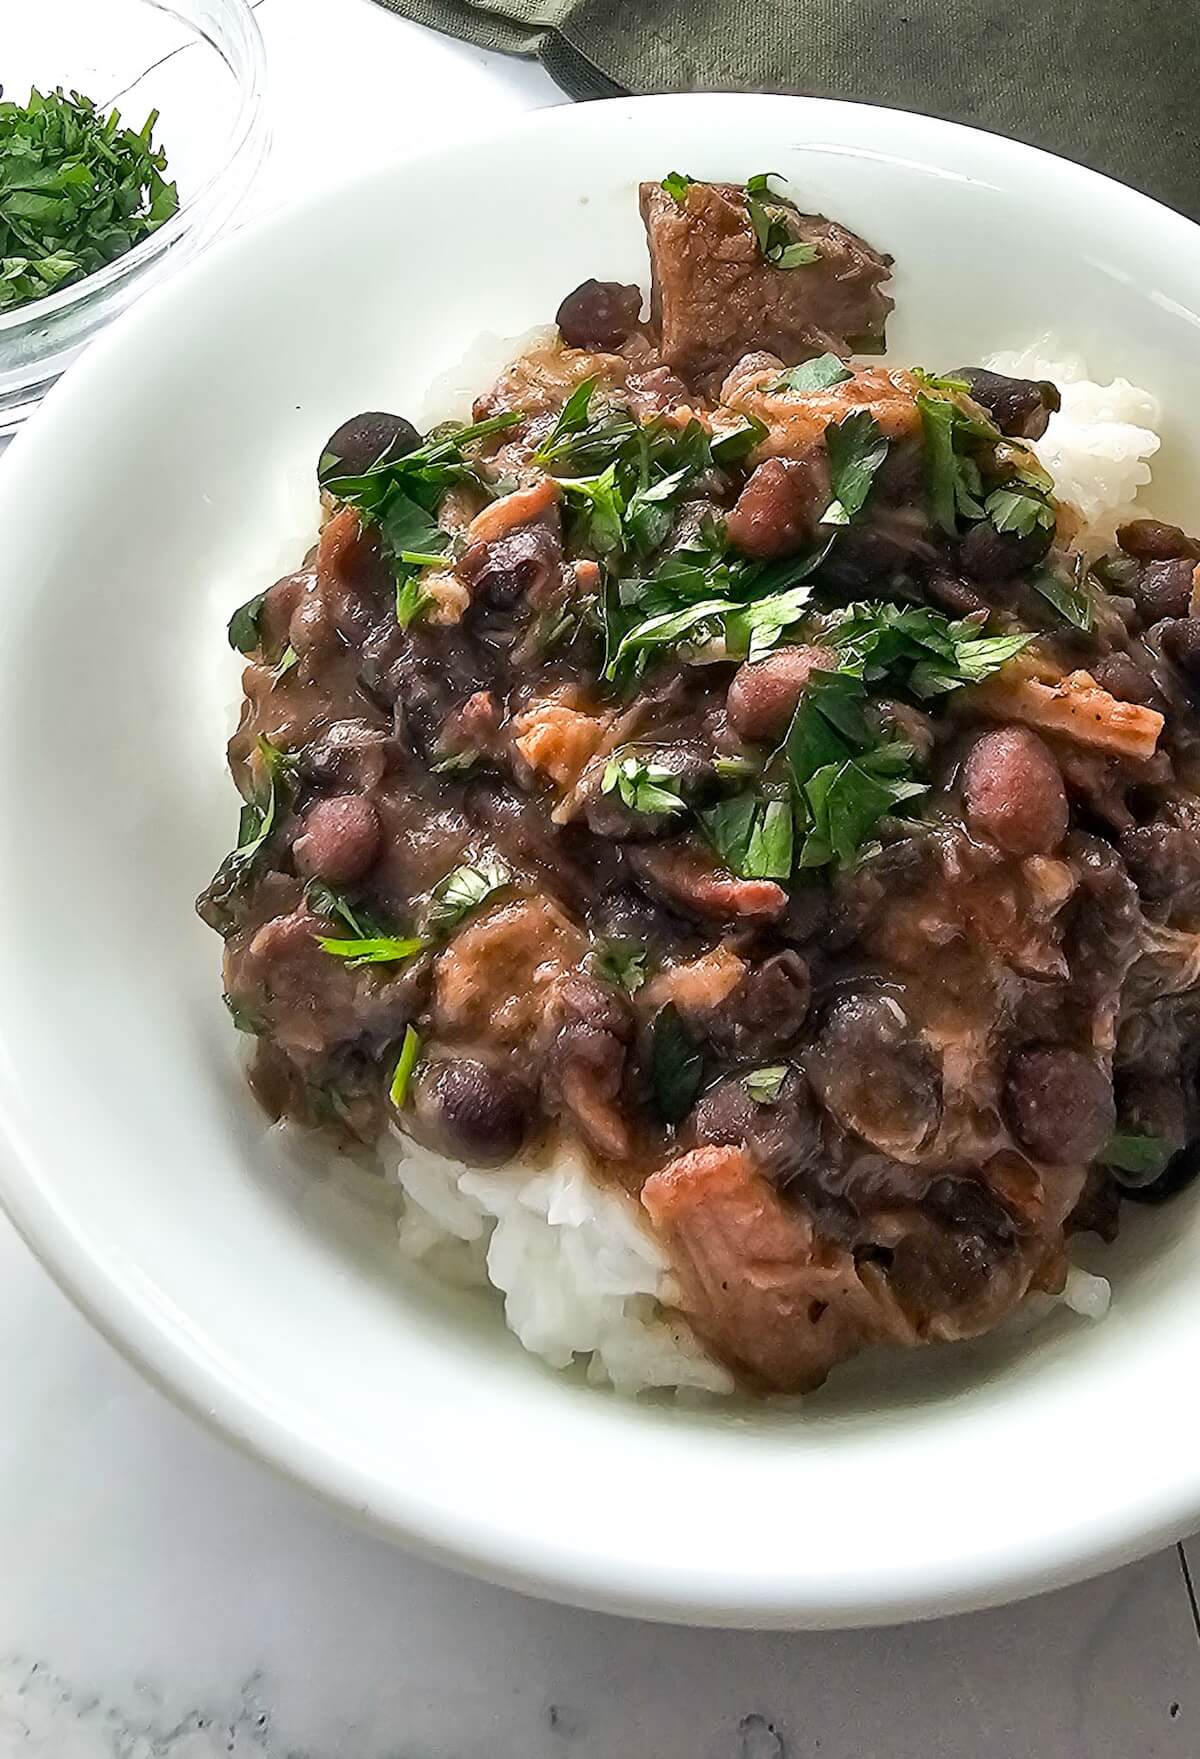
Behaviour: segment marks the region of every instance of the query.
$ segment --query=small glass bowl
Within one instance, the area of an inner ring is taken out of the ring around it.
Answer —
[[[124,123],[138,130],[152,109],[160,111],[154,142],[166,151],[168,176],[177,182],[180,204],[175,215],[123,256],[75,284],[0,316],[0,436],[12,434],[89,341],[142,293],[184,263],[229,224],[261,164],[267,147],[264,50],[257,24],[247,0],[5,0],[0,65],[5,97],[24,103],[31,87],[81,91],[105,110],[117,105]]]

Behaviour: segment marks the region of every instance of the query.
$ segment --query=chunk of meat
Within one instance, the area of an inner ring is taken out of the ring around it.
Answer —
[[[1061,773],[1044,743],[1026,727],[1007,727],[983,734],[972,747],[964,768],[963,789],[967,821],[972,830],[990,837],[1008,853],[1023,856],[1053,853],[1067,833],[1069,811]]]
[[[626,1000],[614,987],[580,971],[568,971],[555,980],[549,991],[541,1027],[542,1096],[551,1113],[566,1113],[595,1152],[610,1160],[627,1160],[631,1146],[630,1130],[619,1103],[634,1022]]]
[[[615,349],[624,343],[637,326],[642,300],[641,290],[637,286],[588,279],[566,296],[558,308],[556,321],[564,343],[573,348]]]
[[[747,964],[729,947],[722,943],[694,959],[682,961],[659,972],[647,983],[639,998],[652,1014],[671,1002],[684,1016],[701,1018],[720,1008],[746,975]]]
[[[551,898],[539,894],[499,906],[464,926],[437,958],[434,968],[433,1021],[447,1039],[487,1042],[506,1047],[528,1045],[540,1023],[549,989],[563,971],[578,964],[586,951],[586,939]]]
[[[819,254],[810,265],[784,270],[767,263],[758,245],[742,187],[733,184],[693,183],[678,202],[656,182],[641,186],[641,206],[652,264],[651,323],[660,336],[662,360],[693,386],[715,387],[740,355],[752,347],[767,349],[792,363],[831,349],[842,354],[881,343],[892,302],[880,289],[890,275],[891,261],[845,228],[820,216],[805,215],[778,197],[769,198],[793,240],[811,244]]]
[[[1115,1127],[1116,1114],[1111,1077],[1098,1062],[1080,1052],[1063,1046],[1031,1046],[1016,1052],[1009,1062],[1004,1105],[1015,1137],[1035,1158],[1053,1165],[1083,1164],[1095,1159]]]
[[[232,935],[225,948],[225,991],[246,1015],[260,1023],[278,1047],[302,1069],[316,1069],[339,1048],[360,1041],[378,1046],[399,1036],[417,1008],[421,988],[412,967],[377,965],[355,969],[319,948],[317,936],[329,934],[329,923],[302,907]]]
[[[473,1058],[434,1059],[422,1066],[413,1084],[412,1107],[419,1135],[440,1151],[473,1165],[492,1166],[511,1160],[521,1149],[532,1123],[533,1099],[529,1089],[514,1075]]]
[[[516,491],[483,509],[471,522],[467,535],[468,546],[455,565],[455,575],[468,586],[473,599],[499,611],[511,610],[523,597],[538,606],[555,594],[562,585],[562,541],[557,507],[558,487],[547,478],[533,488]]]
[[[842,998],[830,1010],[808,1059],[808,1074],[819,1100],[843,1128],[905,1163],[917,1160],[938,1127],[942,1109],[942,1074],[938,1059],[894,996],[861,991]]]
[[[758,741],[776,740],[785,732],[813,671],[835,669],[839,656],[831,649],[813,645],[798,644],[778,648],[763,659],[740,667],[730,685],[727,698],[727,713],[730,726],[743,738]]]
[[[1010,377],[984,368],[968,367],[958,369],[953,376],[965,379],[974,401],[984,408],[1004,435],[1034,441],[1044,435],[1051,414],[1061,409],[1061,395],[1053,382]]]
[[[599,377],[607,386],[623,386],[629,371],[629,362],[617,354],[564,347],[557,335],[522,351],[521,355],[504,371],[489,392],[476,400],[473,409],[474,420],[482,420],[497,414],[516,411],[527,418],[556,417],[572,391],[587,378]]]
[[[317,801],[305,815],[301,832],[293,845],[293,855],[298,872],[336,887],[358,881],[374,864],[380,849],[380,826],[377,813],[369,801],[357,795],[341,795]]]
[[[681,839],[668,845],[628,847],[626,857],[642,885],[677,910],[704,921],[735,921],[741,918],[775,920],[785,913],[788,901],[786,891],[772,880],[739,880],[718,866],[709,853],[695,844]]]
[[[757,465],[726,519],[726,533],[731,544],[751,559],[768,560],[791,555],[812,543],[832,493],[828,459],[822,442],[810,442],[802,456],[788,459],[769,458]]]
[[[769,430],[752,455],[754,459],[801,456],[807,448],[821,441],[828,427],[863,409],[871,413],[890,442],[918,439],[922,421],[915,397],[919,387],[906,371],[875,366],[854,365],[851,377],[828,389],[808,392],[774,388],[783,363],[772,355],[752,354],[740,361],[727,376],[720,390],[721,402],[729,408],[761,421]],[[871,499],[878,499],[878,483]]]
[[[600,744],[611,717],[606,714],[593,713],[580,705],[579,695],[574,686],[564,686],[561,690],[531,704],[513,718],[516,748],[531,771],[545,775],[563,791],[573,788]]]
[[[442,726],[437,743],[439,762],[451,757],[480,756],[492,751],[500,730],[502,715],[501,707],[494,692],[483,690],[472,693],[460,707],[451,712]]]
[[[1042,663],[1020,655],[986,681],[962,692],[955,707],[1004,721],[1018,722],[1105,752],[1143,762],[1153,757],[1165,718],[1156,711],[1128,702],[1120,702],[1100,687],[1089,673],[1081,670],[1062,676],[1045,667],[1041,677],[1035,673]]]
[[[559,501],[560,489],[555,479],[547,477],[528,488],[516,490],[485,506],[471,521],[467,533],[469,541],[491,543],[517,529],[543,517]]]
[[[851,1254],[818,1236],[806,1212],[785,1202],[743,1149],[736,1146],[707,1146],[687,1152],[648,1179],[642,1191],[643,1204],[670,1253],[683,1290],[683,1307],[695,1326],[723,1358],[756,1383],[774,1391],[805,1391],[820,1385],[830,1367],[878,1333],[870,1298],[860,1284]]]

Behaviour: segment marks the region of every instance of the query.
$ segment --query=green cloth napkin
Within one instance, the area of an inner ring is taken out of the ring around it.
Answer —
[[[1200,20],[1191,0],[803,0],[767,0],[756,7],[727,0],[379,0],[402,15],[487,49],[540,58],[552,78],[575,98],[692,90],[762,90],[850,98],[938,115],[1016,137],[1094,167],[1200,219],[1200,159],[1196,115],[1200,84]]]

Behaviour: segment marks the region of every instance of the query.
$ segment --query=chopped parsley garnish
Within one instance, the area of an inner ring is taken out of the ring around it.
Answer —
[[[439,882],[432,891],[424,925],[427,934],[442,937],[451,931],[469,914],[511,883],[512,875],[507,866],[497,859],[489,858],[474,864],[465,864],[454,869]]]
[[[984,680],[1028,646],[1034,638],[1030,633],[995,636],[983,635],[980,615],[954,621],[930,608],[869,602],[849,606],[838,615],[821,639],[839,650],[842,668],[870,683],[903,688],[923,701]]]
[[[411,1078],[420,1053],[422,1041],[414,1027],[410,1024],[406,1028],[399,1055],[389,1086],[389,1097],[396,1110],[403,1109],[406,1102]]]
[[[1069,623],[1084,633],[1090,632],[1094,618],[1094,603],[1085,583],[1084,569],[1080,566],[1076,570],[1073,578],[1064,572],[1056,572],[1048,567],[1041,568],[1030,577],[1031,587]]]
[[[315,914],[341,920],[356,938],[368,938],[366,923],[342,895],[322,881],[313,880],[305,887],[305,901],[309,909]]]
[[[750,1072],[742,1078],[744,1086],[756,1104],[765,1105],[773,1103],[778,1097],[788,1072],[787,1065],[776,1065],[763,1067]]]
[[[683,810],[686,803],[669,785],[677,779],[672,771],[661,765],[643,761],[632,755],[625,757],[614,757],[606,764],[601,783],[602,792],[616,792],[624,804],[632,811],[653,815],[667,814]]]
[[[709,451],[713,463],[722,468],[739,463],[765,438],[768,430],[765,424],[753,416],[747,415],[740,426],[712,436],[709,445]]]
[[[751,176],[745,185],[747,209],[761,255],[766,262],[776,268],[788,270],[811,264],[821,255],[816,244],[794,240],[786,219],[786,211],[770,189],[769,181],[772,176],[780,177],[776,172]]]
[[[922,423],[931,515],[936,525],[949,536],[957,534],[959,518],[977,520],[984,518],[982,477],[978,464],[965,448],[974,440],[994,441],[1000,436],[992,424],[976,419],[947,398],[920,393],[915,397]]]
[[[266,595],[265,591],[255,595],[234,612],[228,623],[228,638],[230,647],[246,656],[253,652],[260,646],[260,617]]]
[[[703,1061],[700,1051],[673,1003],[667,1003],[655,1016],[651,1026],[650,1061],[651,1100],[656,1114],[666,1124],[677,1125],[688,1113],[699,1091],[702,1079]]]
[[[238,846],[226,860],[224,867],[231,873],[244,873],[261,852],[274,829],[292,791],[293,759],[261,735],[257,741],[257,749],[267,784],[264,798],[245,802],[240,812]]]
[[[1030,490],[1011,486],[995,490],[987,496],[984,507],[987,516],[997,531],[1001,533],[1011,532],[1023,537],[1031,535],[1037,528],[1052,529],[1056,522],[1056,513],[1044,496]]]
[[[866,693],[862,680],[848,672],[814,672],[794,716],[784,747],[803,839],[797,862],[802,869],[826,865],[850,866],[871,849],[870,838],[880,819],[905,801],[925,794],[927,787],[912,776],[913,747],[898,741],[882,742],[870,727],[864,713]]]
[[[314,937],[323,951],[344,961],[352,968],[368,964],[404,962],[426,949],[428,942],[423,937],[357,936],[350,938],[318,936]]]
[[[583,541],[601,556],[620,550],[624,539],[622,520],[625,509],[624,499],[617,483],[617,466],[613,462],[600,474],[589,477],[564,477],[556,479],[562,492],[571,500],[582,503],[580,535]]]
[[[299,655],[296,649],[289,644],[274,667],[272,675],[273,685],[277,683],[291,670],[299,663]]]
[[[768,393],[777,393],[789,390],[806,393],[830,389],[852,378],[853,373],[839,357],[831,353],[825,353],[786,370],[761,388]]]
[[[490,494],[491,490],[463,449],[520,423],[525,417],[514,410],[465,426],[452,426],[430,434],[423,445],[394,459],[386,455],[367,471],[354,477],[318,472],[321,485],[344,504],[357,508],[367,521],[377,527],[396,580],[396,614],[402,628],[408,628],[422,613],[430,599],[417,577],[422,568],[442,563],[452,540],[436,523],[436,508],[447,488],[465,482]],[[339,464],[333,459],[330,467],[335,472]]]
[[[833,498],[822,516],[822,525],[847,526],[863,508],[875,477],[888,452],[888,442],[871,411],[864,409],[853,412],[825,429],[825,441],[830,467]]]
[[[647,981],[647,968],[648,952],[644,942],[630,937],[610,937],[595,942],[588,961],[592,973],[598,978],[621,987],[629,995],[635,994]]]
[[[1162,1174],[1171,1158],[1171,1150],[1162,1139],[1151,1135],[1128,1132],[1117,1132],[1111,1136],[1097,1158],[1100,1163],[1148,1182]]]
[[[910,368],[910,376],[921,388],[935,396],[949,397],[958,394],[969,394],[970,388],[968,381],[964,378],[951,375],[941,375],[933,374],[920,367]]]
[[[0,312],[10,311],[80,280],[120,258],[175,214],[179,205],[175,183],[165,180],[166,157],[152,140],[159,113],[152,110],[140,131],[122,126],[119,110],[103,113],[89,97],[59,88],[45,94],[33,89],[27,103],[0,102]]]
[[[675,202],[680,204],[684,201],[687,191],[695,180],[683,173],[671,171],[661,181],[661,186],[672,198]]]
[[[698,814],[702,828],[718,856],[731,872],[740,878],[785,880],[790,876],[793,864],[793,813],[790,801],[761,798],[752,793],[745,793],[724,801]]]

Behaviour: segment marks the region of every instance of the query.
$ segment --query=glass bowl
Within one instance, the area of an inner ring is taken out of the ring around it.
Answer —
[[[11,434],[88,342],[134,300],[200,250],[229,224],[262,162],[267,144],[264,47],[247,0],[5,0],[0,62],[5,97],[24,103],[31,87],[82,91],[106,111],[116,104],[126,125],[139,129],[152,109],[160,111],[154,139],[167,152],[167,176],[177,181],[180,203],[177,213],[126,254],[77,283],[0,316],[0,436]]]

